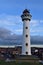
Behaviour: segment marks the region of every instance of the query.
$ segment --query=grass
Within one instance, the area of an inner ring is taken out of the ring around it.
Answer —
[[[25,62],[16,62],[14,61],[10,62],[0,61],[0,65],[43,65],[43,64],[39,63],[35,63]]]

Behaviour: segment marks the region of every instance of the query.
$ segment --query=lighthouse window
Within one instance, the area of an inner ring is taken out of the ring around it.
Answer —
[[[28,52],[25,53],[28,54]]]
[[[25,28],[28,29],[28,27]]]
[[[28,46],[28,43],[26,43],[26,46]]]
[[[28,35],[25,36],[28,37]]]

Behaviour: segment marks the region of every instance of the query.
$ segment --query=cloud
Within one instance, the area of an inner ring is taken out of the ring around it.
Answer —
[[[16,33],[20,35],[23,34],[23,29],[17,29],[16,28],[15,33],[18,32]]]
[[[30,31],[32,35],[43,35],[42,32],[43,34],[43,20],[32,20],[30,23]]]
[[[2,14],[4,15],[0,15],[0,24],[7,25],[8,26],[12,25],[16,25],[17,22],[16,21],[18,20],[19,16],[13,16]],[[3,23],[2,24],[2,22],[3,22]]]
[[[11,31],[16,34],[22,34],[23,32],[23,23],[20,16],[16,16],[4,14],[3,14],[1,15],[0,16],[0,27],[6,28],[7,29]],[[43,35],[42,32],[43,34],[43,29],[42,31],[43,27],[43,20],[31,20],[30,23],[30,34],[32,35],[36,34],[34,35],[39,35],[37,34],[42,35]]]
[[[31,20],[30,22],[30,26],[34,26],[32,27],[37,26],[40,24],[39,21],[40,20]]]
[[[11,34],[11,31],[4,28],[0,28],[0,44],[3,45],[9,45],[18,44],[22,43],[22,36],[14,34]],[[18,42],[18,43],[17,44],[17,42]]]
[[[9,29],[14,33],[15,29],[18,29],[18,31],[21,27],[22,29],[22,22],[20,17],[18,16],[14,16],[5,14],[1,14],[3,15],[0,15],[0,27],[3,27]]]
[[[0,39],[4,39],[10,36],[11,35],[11,31],[4,28],[0,28]]]
[[[0,28],[0,39],[8,40],[13,39],[11,40],[19,39],[18,36],[20,35],[12,34],[13,33],[9,30],[4,28]],[[20,31],[19,29],[18,31]]]

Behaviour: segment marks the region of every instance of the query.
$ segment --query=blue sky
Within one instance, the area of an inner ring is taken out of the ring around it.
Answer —
[[[12,31],[10,32],[20,35],[23,33],[23,23],[20,16],[21,16],[22,13],[25,8],[30,9],[30,13],[32,14],[32,18],[30,22],[30,35],[38,35],[43,36],[43,0],[0,0],[0,28],[6,28],[7,29]]]

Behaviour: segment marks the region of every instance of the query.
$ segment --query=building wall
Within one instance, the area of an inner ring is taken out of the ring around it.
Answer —
[[[17,47],[13,48],[0,48],[0,59],[2,60],[7,58],[9,56],[7,55],[11,55],[14,56],[16,54],[21,54],[22,50],[21,52],[21,47]]]
[[[15,54],[21,54],[22,52],[22,47],[9,48],[1,48],[0,46],[0,59],[2,60],[7,58],[6,55],[9,54],[9,55],[12,54],[14,59]],[[37,56],[41,59],[43,59],[43,48],[32,47],[31,50],[32,55],[36,55]],[[34,51],[37,50],[39,51]]]

